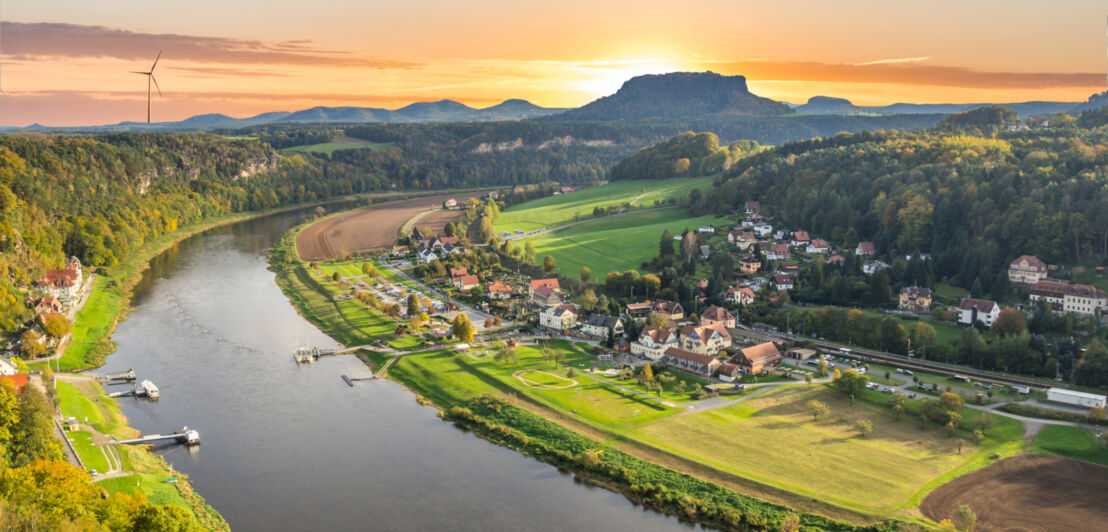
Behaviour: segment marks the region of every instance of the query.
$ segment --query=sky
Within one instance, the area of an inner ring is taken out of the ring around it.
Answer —
[[[843,97],[861,105],[952,102],[1081,101],[1106,87],[1106,4],[1093,0],[836,0],[778,0],[773,2],[736,0],[562,0],[555,2],[504,0],[191,0],[187,2],[112,0],[8,0],[0,6],[0,125],[87,125],[146,120],[147,80],[133,71],[148,71],[160,51],[151,106],[153,121],[180,120],[196,114],[217,113],[243,117],[270,111],[293,111],[322,105],[397,108],[413,102],[451,99],[479,108],[520,97],[546,107],[575,107],[616,91],[624,81],[638,74],[704,70],[747,77],[752,93],[799,104],[816,95]]]

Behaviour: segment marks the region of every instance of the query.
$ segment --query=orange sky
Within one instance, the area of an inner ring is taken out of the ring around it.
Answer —
[[[146,70],[159,50],[165,51],[156,73],[164,95],[154,97],[154,121],[177,120],[200,113],[222,113],[241,117],[274,110],[296,110],[325,104],[396,108],[411,102],[450,98],[481,108],[509,98],[524,98],[545,106],[577,106],[612,92],[631,75],[684,70],[746,75],[755,94],[799,103],[814,95],[844,96],[859,104],[1052,100],[1079,101],[1105,88],[1105,10],[1091,1],[972,0],[919,2],[862,0],[754,2],[719,0],[613,2],[567,0],[551,3],[507,1],[297,0],[196,0],[172,3],[125,0],[74,2],[8,0],[0,13],[0,125],[86,125],[145,119],[145,79],[129,71]]]

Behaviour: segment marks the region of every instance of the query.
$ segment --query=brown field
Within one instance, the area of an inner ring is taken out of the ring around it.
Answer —
[[[453,197],[461,203],[470,197],[476,197],[480,193],[462,193],[390,202],[358,209],[321,220],[306,227],[296,237],[297,253],[304,260],[336,258],[348,252],[372,252],[390,248],[398,236],[398,232],[405,222],[422,212],[435,207],[441,207],[443,201]],[[441,221],[438,230],[450,220],[437,217],[426,225],[430,226]],[[458,211],[450,211],[442,214],[450,214],[457,218],[462,214]],[[440,213],[434,213],[424,218],[426,220]]]
[[[422,229],[426,229],[433,235],[442,234],[444,228],[447,223],[459,220],[464,212],[460,210],[439,210],[421,217],[413,223],[414,227]]]
[[[977,530],[1030,531],[1067,530],[1101,530],[1108,518],[1108,507],[1105,502],[1108,491],[1108,467],[1074,460],[1043,455],[1021,455],[1002,460],[986,468],[960,477],[934,490],[923,500],[920,509],[923,514],[934,521],[955,517],[959,505],[969,505],[977,514]]]

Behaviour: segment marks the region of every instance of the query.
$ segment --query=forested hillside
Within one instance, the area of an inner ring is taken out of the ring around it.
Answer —
[[[759,147],[755,141],[737,141],[727,146],[720,146],[718,137],[712,133],[701,133],[685,132],[662,143],[641,150],[632,156],[615,165],[610,172],[610,180],[639,179],[663,179],[673,177],[712,175],[728,169],[742,156],[756,153]]]
[[[956,126],[969,123],[975,132],[998,129],[964,116],[932,131],[843,134],[831,138],[792,143],[742,160],[733,166],[694,210],[701,212],[730,212],[751,199],[776,209],[795,226],[832,239],[835,244],[853,247],[859,240],[873,240],[879,252],[887,257],[915,252],[932,253],[936,275],[968,289],[976,284],[986,291],[1006,282],[1006,264],[1020,254],[1034,254],[1051,264],[1070,264],[1108,255],[1108,130],[1067,128],[998,133],[995,137],[970,134]]]

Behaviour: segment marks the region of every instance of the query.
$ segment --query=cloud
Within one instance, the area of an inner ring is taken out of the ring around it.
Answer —
[[[312,40],[291,40],[274,43],[256,40],[174,34],[159,34],[136,32],[117,28],[59,23],[35,23],[1,22],[0,29],[3,35],[3,59],[29,60],[55,57],[76,58],[100,58],[107,57],[128,60],[149,60],[159,51],[164,51],[164,58],[187,61],[232,64],[261,64],[356,67],[379,69],[413,69],[422,66],[418,63],[393,59],[360,57],[345,51],[319,49]]]
[[[920,57],[901,58],[889,59],[885,59],[870,61],[869,62],[855,63],[854,66],[863,66],[883,64],[912,63],[926,61],[932,58],[928,56],[924,56]]]
[[[907,60],[882,60],[859,64],[831,64],[827,63],[760,60],[717,61],[703,63],[702,67],[728,74],[742,74],[752,81],[796,81],[850,83],[875,83],[920,86],[931,86],[992,89],[1022,89],[1083,88],[1100,86],[1103,82],[1103,73],[1065,72],[1007,72],[985,71],[962,67],[918,64],[912,57]]]
[[[238,77],[291,77],[291,74],[269,70],[257,70],[242,68],[214,67],[196,67],[178,66],[177,65],[165,67],[171,70],[180,71],[194,74],[194,77],[204,77],[208,78],[233,76]]]

